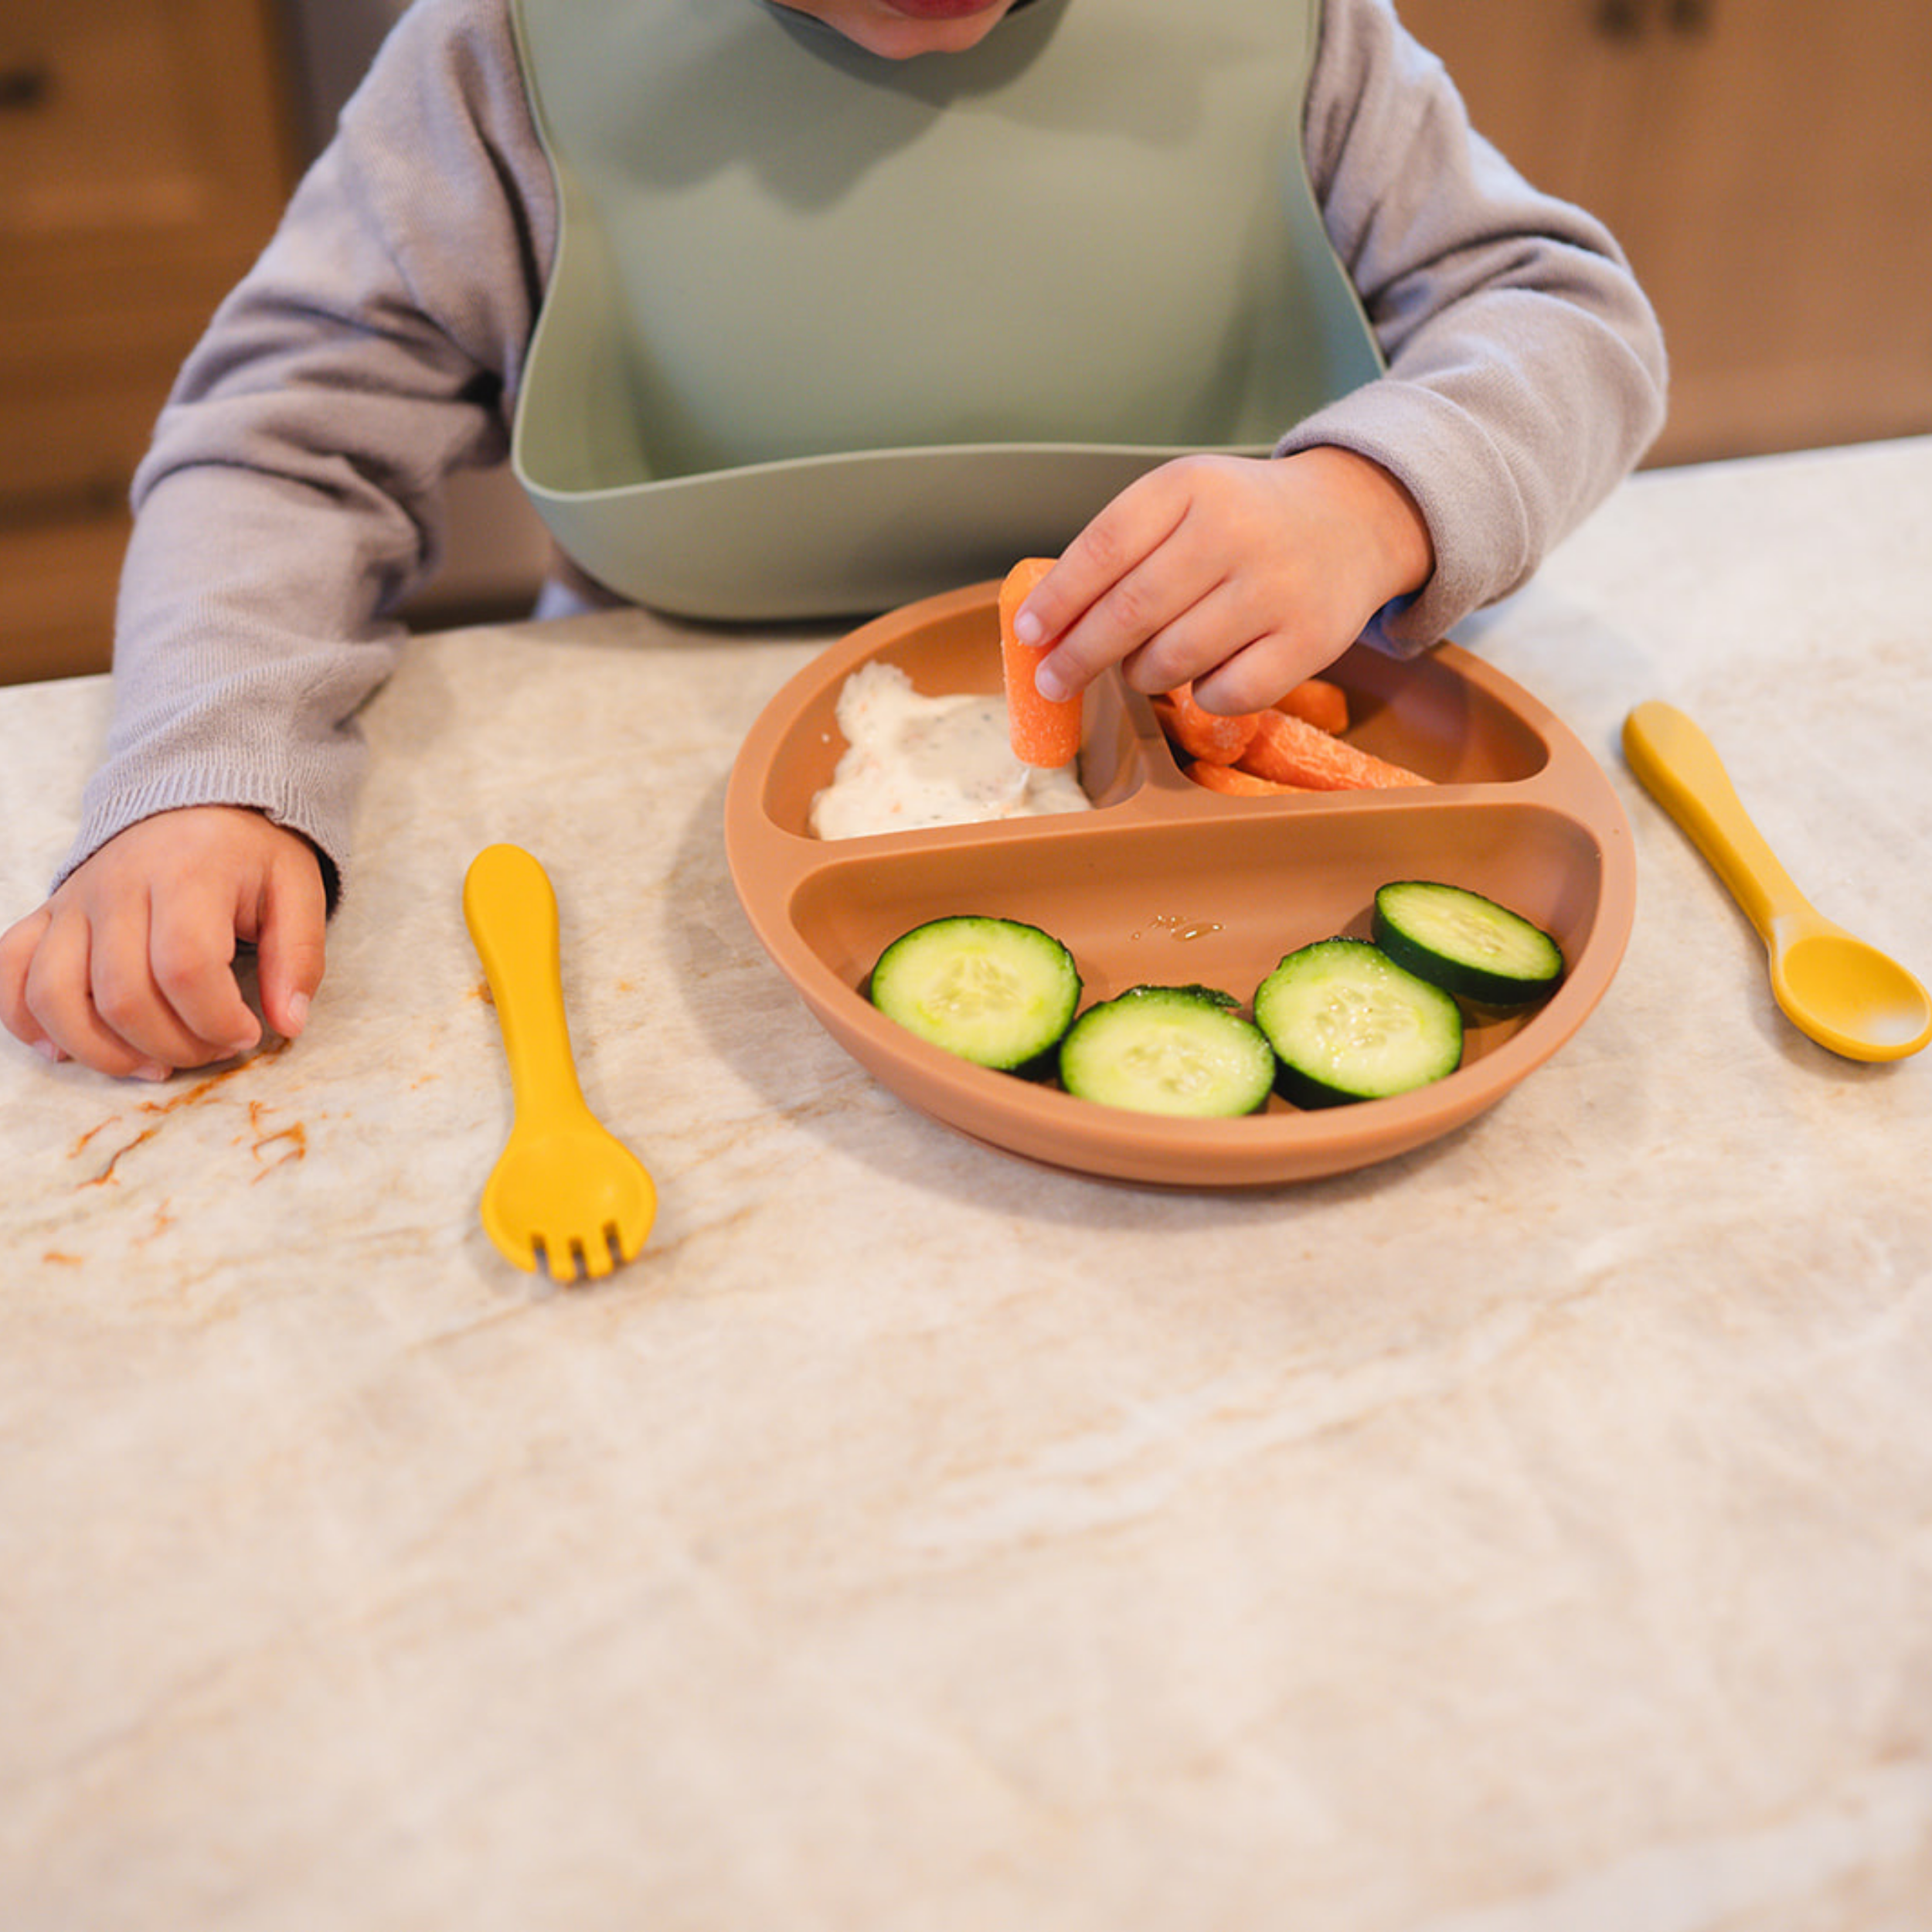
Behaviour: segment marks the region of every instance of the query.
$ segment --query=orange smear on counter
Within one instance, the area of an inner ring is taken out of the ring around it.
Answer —
[[[149,1127],[114,1151],[100,1172],[78,1185],[84,1186],[99,1186],[117,1182],[116,1168],[124,1157],[155,1137],[160,1131],[159,1127]]]

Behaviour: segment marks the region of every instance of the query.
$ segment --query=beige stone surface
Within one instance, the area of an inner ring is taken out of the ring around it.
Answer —
[[[1611,995],[1557,1057],[1474,1125],[1400,1162],[1334,1180],[1236,1195],[1141,1189],[1043,1171],[906,1111],[811,1021],[744,924],[723,863],[721,798],[737,740],[818,638],[689,631],[635,616],[420,638],[367,716],[373,752],[355,869],[309,1036],[240,1068],[148,1089],[0,1049],[0,1922],[15,1932],[652,1927],[654,1932],[1909,1932],[1932,1916],[1932,1056],[1879,1068],[1838,1060],[1793,1032],[1770,1001],[1757,938],[1614,750],[1629,706],[1662,696],[1706,724],[1770,840],[1821,907],[1932,977],[1932,442],[1645,475],[1625,489],[1509,604],[1462,634],[1577,730],[1622,790],[1641,855],[1638,929]],[[586,1093],[657,1174],[661,1217],[643,1259],[594,1291],[560,1291],[507,1267],[479,1232],[477,1196],[508,1126],[508,1080],[458,901],[468,858],[504,838],[545,859],[562,901],[567,993]],[[105,715],[103,683],[0,692],[0,912],[25,910],[63,851]]]

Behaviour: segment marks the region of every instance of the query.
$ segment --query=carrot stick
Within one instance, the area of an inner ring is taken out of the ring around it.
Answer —
[[[1338,736],[1347,730],[1349,721],[1349,703],[1343,689],[1329,681],[1317,678],[1303,681],[1278,700],[1275,709]]]
[[[1307,791],[1311,787],[1278,782],[1236,767],[1197,759],[1185,767],[1185,775],[1204,788],[1229,796],[1274,796]]]
[[[1242,768],[1277,781],[1316,789],[1335,791],[1427,785],[1429,781],[1414,773],[1374,756],[1301,719],[1277,710],[1264,713],[1254,740],[1240,762]]]
[[[1206,712],[1192,696],[1191,685],[1185,684],[1151,699],[1151,706],[1166,736],[1188,757],[1223,766],[1236,763],[1252,739],[1259,721],[1257,713],[1225,716]]]
[[[1035,558],[1015,564],[1004,581],[998,597],[1002,667],[1012,750],[1022,764],[1049,770],[1071,763],[1079,750],[1082,709],[1079,697],[1056,702],[1041,696],[1035,684],[1035,672],[1049,646],[1024,646],[1013,636],[1013,617],[1026,597],[1052,566],[1054,560]]]

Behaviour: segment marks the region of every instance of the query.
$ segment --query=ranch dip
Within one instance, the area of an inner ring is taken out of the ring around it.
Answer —
[[[1029,767],[1010,749],[1006,706],[1002,696],[923,696],[898,667],[876,661],[854,671],[842,686],[835,714],[846,744],[829,786],[816,794],[811,811],[811,829],[821,839],[838,839],[886,832],[1091,809],[1071,765],[1053,772]]]

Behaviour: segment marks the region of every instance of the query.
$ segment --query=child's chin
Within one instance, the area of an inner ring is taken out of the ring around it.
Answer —
[[[962,51],[978,43],[1008,10],[1007,0],[882,0],[882,11],[869,19],[842,25],[842,31],[870,51],[888,58],[904,58],[928,53]]]
[[[999,0],[885,0],[890,9],[917,20],[940,22],[961,19],[998,11]]]

